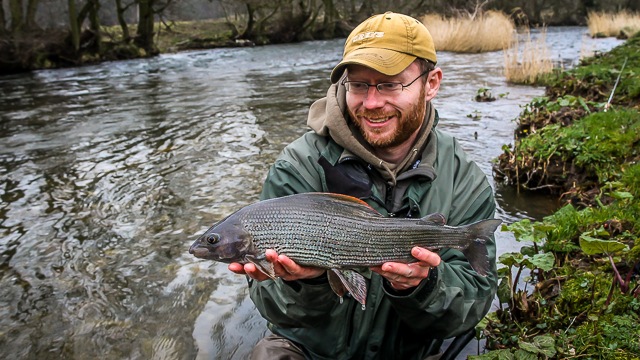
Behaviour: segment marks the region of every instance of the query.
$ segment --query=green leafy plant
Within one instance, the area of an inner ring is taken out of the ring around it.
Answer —
[[[606,304],[610,303],[616,285],[619,285],[621,292],[625,294],[632,292],[634,297],[638,297],[640,294],[640,285],[638,285],[632,289],[631,286],[632,276],[636,266],[640,263],[640,261],[636,261],[634,265],[630,267],[624,279],[623,277],[622,277],[614,261],[613,254],[628,251],[630,250],[627,245],[617,241],[599,239],[584,234],[580,236],[580,248],[588,255],[598,255],[603,254],[607,256],[610,262],[614,274],[614,278]],[[602,230],[608,235],[610,235],[603,228]]]

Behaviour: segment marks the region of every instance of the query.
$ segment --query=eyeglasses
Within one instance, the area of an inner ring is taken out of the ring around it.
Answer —
[[[399,93],[403,91],[407,87],[411,86],[413,83],[426,74],[430,72],[428,70],[423,72],[411,82],[405,85],[401,83],[397,82],[386,82],[375,84],[369,84],[365,82],[357,81],[348,81],[346,80],[342,83],[345,87],[346,91],[354,94],[363,95],[368,93],[369,87],[375,86],[378,91],[381,95],[394,95]]]

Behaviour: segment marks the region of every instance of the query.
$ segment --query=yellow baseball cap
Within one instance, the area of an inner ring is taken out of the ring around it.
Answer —
[[[342,61],[334,68],[331,74],[331,83],[336,83],[342,75],[347,65],[352,64],[364,65],[386,75],[394,75],[398,74],[408,67],[417,58],[423,58],[435,63],[437,62],[435,47],[431,35],[425,26],[418,20],[406,15],[390,12],[372,16],[363,22],[354,29],[346,40]]]

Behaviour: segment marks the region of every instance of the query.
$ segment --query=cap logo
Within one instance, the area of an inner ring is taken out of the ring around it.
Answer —
[[[384,32],[366,32],[355,35],[351,42],[355,42],[370,38],[380,38],[384,36]]]

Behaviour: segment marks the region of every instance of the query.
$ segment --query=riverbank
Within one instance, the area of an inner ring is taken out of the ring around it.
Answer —
[[[503,254],[498,261],[503,265],[498,293],[501,304],[500,309],[486,318],[479,328],[487,339],[487,348],[493,351],[472,359],[497,359],[505,356],[596,359],[638,359],[640,352],[640,331],[638,327],[640,306],[640,194],[640,45],[640,34],[636,34],[624,44],[607,53],[586,59],[577,67],[569,71],[556,72],[545,79],[547,93],[527,104],[517,120],[514,145],[506,145],[494,168],[496,179],[512,185],[523,191],[541,191],[557,195],[566,205],[552,215],[538,222],[523,220],[504,227],[525,244],[519,252]],[[520,284],[525,279],[524,289]]]
[[[166,19],[150,24],[150,28],[140,34],[137,23],[129,23],[119,18],[120,25],[102,26],[97,18],[92,18],[91,27],[83,29],[61,27],[50,29],[33,26],[18,30],[0,29],[0,75],[36,70],[79,66],[117,60],[151,57],[159,54],[193,50],[289,43],[311,40],[325,40],[345,37],[366,16],[354,14],[331,18],[325,15],[322,22],[303,18],[293,20],[282,13],[275,18],[263,19],[271,25],[257,21],[249,21],[244,25],[237,15],[234,21],[227,17],[214,19],[187,21],[174,21]],[[438,12],[431,9],[427,15],[417,17],[429,25],[437,48],[441,51],[469,53],[500,50],[511,46],[512,36],[517,26],[527,29],[537,23],[527,21],[532,14],[504,9],[483,10],[477,6],[474,11],[459,9],[453,14],[449,11]],[[592,13],[586,13],[589,17],[580,20],[565,18],[559,9],[554,9],[555,20],[544,22],[554,26],[583,24],[588,23],[592,36],[618,36],[636,28],[625,24],[637,22],[637,15],[623,11],[617,14],[621,16],[610,20],[608,14],[602,13],[597,17]]]
[[[235,34],[226,22],[221,20],[203,20],[199,21],[177,22],[156,25],[155,50],[150,52],[136,45],[133,39],[124,40],[121,27],[117,26],[102,27],[99,37],[87,29],[81,34],[80,47],[76,52],[71,48],[69,34],[65,31],[33,30],[0,42],[0,75],[46,69],[61,68],[89,65],[103,62],[150,57],[163,53],[172,53],[190,50],[249,46],[255,45],[252,41],[234,39]],[[137,28],[134,24],[127,29],[132,34],[136,34]],[[100,44],[98,50],[97,40]]]

